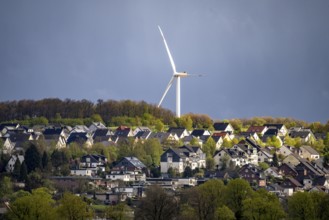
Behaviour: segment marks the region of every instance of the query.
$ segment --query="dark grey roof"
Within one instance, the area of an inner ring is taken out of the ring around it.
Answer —
[[[29,139],[31,135],[32,134],[24,133],[14,133],[9,136],[11,142],[24,142],[29,141]]]
[[[227,127],[229,124],[230,123],[219,122],[215,122],[213,126],[216,131],[224,131]]]
[[[311,132],[311,131],[293,131],[289,133],[289,136],[293,138],[298,138],[296,137],[305,138],[312,133]]]
[[[63,129],[64,128],[46,128],[43,133],[45,135],[60,135],[62,133]]]
[[[106,136],[110,134],[110,130],[106,128],[99,128],[97,129],[96,129],[93,135],[94,140],[96,137],[102,137]]]
[[[177,135],[179,137],[181,137],[184,132],[186,129],[187,128],[182,127],[178,127],[176,128],[173,127],[169,128],[167,132],[169,133],[173,133]]]
[[[89,155],[85,155],[81,157],[80,161],[83,162],[87,162],[86,159],[89,158],[90,158],[90,161],[88,162],[96,163],[101,162],[99,161],[105,162],[106,158],[104,155],[99,155],[91,154],[87,154]]]
[[[75,132],[71,133],[67,140],[67,144],[69,144],[73,142],[84,142],[88,140],[87,133],[85,132]]]
[[[203,129],[196,129],[192,131],[191,135],[197,137],[198,137],[202,136],[205,132],[205,130]]]
[[[264,134],[264,136],[277,136],[278,132],[278,129],[276,128],[269,128]]]
[[[146,167],[138,158],[134,157],[125,157],[121,159],[115,167],[120,167],[124,166],[122,167],[136,168],[141,169]]]

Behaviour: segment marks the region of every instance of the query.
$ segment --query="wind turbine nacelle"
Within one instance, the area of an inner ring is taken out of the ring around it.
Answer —
[[[186,72],[176,72],[174,75],[174,77],[187,77],[188,75],[188,73]]]

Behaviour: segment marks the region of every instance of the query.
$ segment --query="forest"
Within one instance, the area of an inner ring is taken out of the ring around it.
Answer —
[[[87,100],[75,100],[67,99],[63,100],[56,98],[47,98],[40,100],[23,100],[0,102],[0,123],[7,122],[17,122],[23,125],[32,126],[41,124],[46,125],[49,123],[54,124],[63,124],[72,126],[79,125],[85,125],[89,126],[93,121],[99,121],[103,123],[108,127],[124,125],[129,126],[154,126],[163,127],[163,125],[174,127],[184,127],[191,131],[194,128],[203,128],[213,130],[213,126],[214,120],[206,114],[199,114],[189,113],[184,115],[180,118],[176,118],[173,112],[167,109],[159,108],[153,104],[149,104],[143,101],[120,100],[122,101],[110,100],[105,101],[100,99],[95,103]],[[325,124],[318,122],[308,122],[292,118],[283,117],[275,118],[269,116],[267,117],[254,117],[246,119],[219,119],[217,120],[230,122],[234,128],[236,132],[244,131],[251,125],[262,125],[266,123],[275,123],[284,124],[288,128],[297,126],[311,129],[315,133],[324,133],[329,132],[329,121]]]

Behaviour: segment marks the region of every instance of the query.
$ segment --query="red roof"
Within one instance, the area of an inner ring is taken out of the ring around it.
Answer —
[[[250,126],[247,131],[248,132],[253,132],[260,133],[267,127],[263,126]]]

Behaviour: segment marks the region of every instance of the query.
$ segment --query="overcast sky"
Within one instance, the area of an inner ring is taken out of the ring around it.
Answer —
[[[172,71],[157,25],[161,26],[170,48],[178,71],[186,71],[191,74],[206,74],[206,76],[185,78],[181,79],[181,109],[183,114],[189,112],[207,114],[214,119],[247,118],[257,116],[291,117],[308,121],[317,121],[326,122],[329,118],[329,0],[279,0],[203,1],[199,0],[129,1],[86,1],[80,0],[28,1],[0,0],[0,101],[27,99],[55,98],[86,99],[94,102],[98,99],[104,99],[145,101],[154,104],[158,103],[171,77]],[[163,106],[175,112],[175,86],[173,86],[163,102]]]

